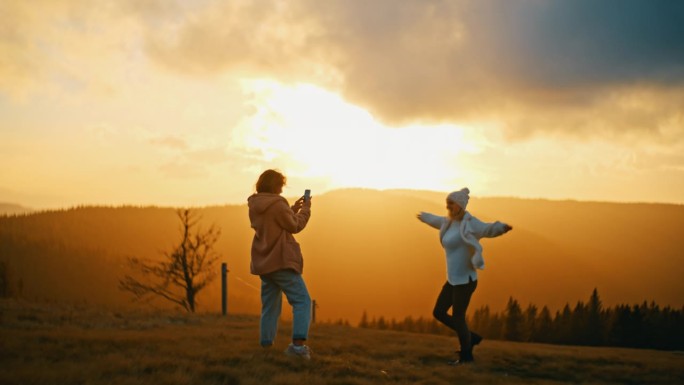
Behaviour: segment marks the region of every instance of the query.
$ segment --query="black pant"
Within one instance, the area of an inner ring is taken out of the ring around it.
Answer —
[[[465,284],[452,286],[449,282],[445,283],[437,299],[433,312],[433,316],[439,321],[456,332],[458,336],[461,348],[461,355],[467,357],[472,357],[472,349],[471,342],[473,338],[480,339],[480,336],[470,332],[467,325],[465,316],[471,297],[477,286],[477,280],[473,281],[470,278],[469,283]],[[447,313],[449,308],[452,308],[452,316]]]

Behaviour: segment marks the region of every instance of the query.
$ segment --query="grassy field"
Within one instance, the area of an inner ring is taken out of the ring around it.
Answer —
[[[554,384],[575,383],[598,384],[684,384],[684,354],[680,352],[603,348],[574,347],[492,341],[485,341],[476,348],[476,363],[467,366],[453,367],[446,365],[446,361],[453,358],[457,343],[456,338],[354,328],[337,325],[317,324],[312,327],[309,344],[314,352],[311,362],[284,356],[282,352],[289,341],[290,325],[283,322],[276,347],[263,350],[258,344],[258,318],[250,315],[188,315],[161,311],[117,312],[89,307],[58,304],[40,304],[0,299],[0,384],[209,384],[439,384],[470,383],[505,384]]]

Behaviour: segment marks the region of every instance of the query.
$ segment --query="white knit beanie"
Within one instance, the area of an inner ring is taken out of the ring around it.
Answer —
[[[451,192],[447,197],[447,199],[452,201],[458,204],[461,208],[465,210],[469,200],[469,194],[470,190],[466,187],[458,191]]]

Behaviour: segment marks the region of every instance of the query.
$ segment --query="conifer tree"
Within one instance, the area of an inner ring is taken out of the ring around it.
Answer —
[[[377,328],[381,330],[383,330],[387,329],[388,326],[384,316],[380,316],[377,321]]]
[[[569,304],[566,304],[562,310],[562,312],[557,312],[554,321],[554,333],[553,342],[563,344],[567,344],[572,343],[573,339],[572,332],[572,311],[570,308]]]
[[[541,311],[537,320],[537,326],[536,331],[533,338],[533,341],[538,342],[551,342],[551,339],[553,331],[553,327],[551,315],[549,310],[547,306],[544,306]]]
[[[489,306],[485,305],[478,309],[473,313],[472,319],[469,320],[468,325],[472,330],[476,330],[484,336],[484,337],[491,338],[493,337],[489,334],[490,312]]]
[[[364,328],[368,328],[369,326],[368,316],[366,311],[364,309],[361,319],[359,323],[359,327]]]
[[[503,335],[506,340],[515,341],[522,341],[523,333],[522,334],[523,322],[524,322],[521,308],[517,300],[510,297],[506,308]]]
[[[532,341],[536,337],[537,327],[537,315],[538,309],[534,304],[529,304],[524,313],[523,330],[523,341]]]
[[[604,341],[604,328],[605,330],[604,318],[601,300],[600,299],[596,288],[594,289],[587,305],[586,324],[586,342],[588,345],[595,346],[603,345]]]

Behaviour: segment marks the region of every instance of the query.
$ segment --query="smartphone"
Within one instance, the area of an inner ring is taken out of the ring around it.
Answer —
[[[310,194],[311,190],[309,189],[305,189],[304,198],[305,201],[309,201],[310,197]]]

